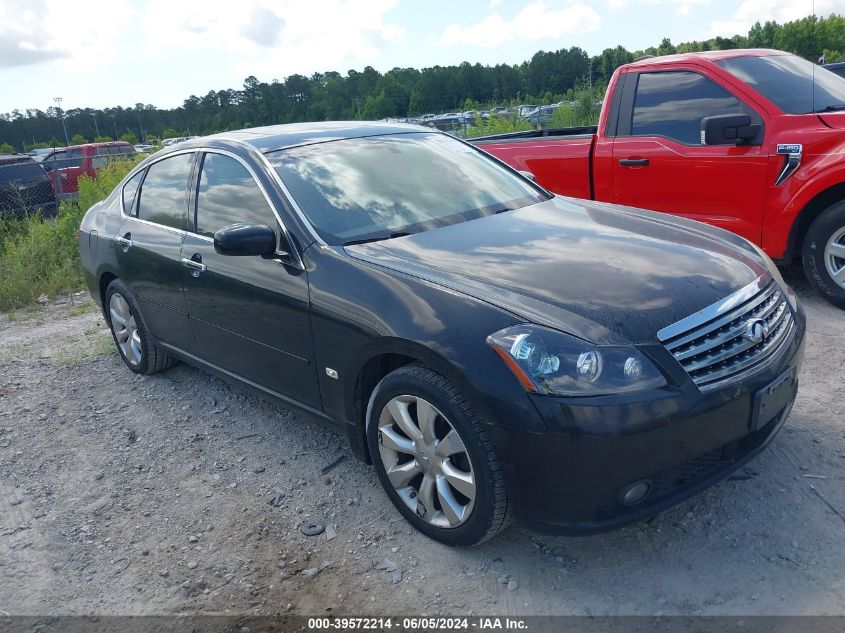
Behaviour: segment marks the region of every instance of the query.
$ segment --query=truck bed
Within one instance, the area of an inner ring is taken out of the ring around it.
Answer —
[[[535,177],[537,182],[551,191],[564,195],[589,199],[593,197],[591,174],[592,153],[597,130],[594,126],[544,130],[534,130],[475,138],[468,141],[517,169],[530,171]]]

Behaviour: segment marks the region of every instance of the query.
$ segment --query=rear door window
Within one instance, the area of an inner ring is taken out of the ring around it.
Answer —
[[[276,230],[277,224],[273,211],[253,177],[239,161],[224,155],[207,153],[203,161],[197,197],[196,232],[211,238],[218,229],[237,223],[268,225]]]
[[[137,218],[180,230],[186,230],[186,216],[188,193],[188,183],[195,155],[191,153],[177,155],[157,162],[149,166],[138,196]]]

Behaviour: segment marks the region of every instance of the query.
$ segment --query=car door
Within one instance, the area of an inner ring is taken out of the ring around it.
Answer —
[[[182,284],[183,278],[180,257],[187,224],[188,196],[190,178],[194,166],[195,152],[186,152],[167,157],[152,164],[136,178],[141,178],[140,187],[134,177],[124,188],[124,209],[126,217],[113,241],[120,275],[138,302],[144,322],[155,338],[162,342],[186,351],[194,351],[194,341],[190,327]],[[138,186],[133,196],[128,192]]]
[[[618,130],[613,146],[613,199],[620,204],[667,212],[719,226],[760,244],[769,158],[762,146],[763,129],[752,144],[732,146],[722,145],[701,145],[701,122],[704,117],[727,114],[750,114],[753,123],[762,124],[762,119],[755,110],[709,78],[692,70],[627,73],[625,91],[633,89],[633,99],[622,105]]]
[[[230,256],[218,254],[214,247],[213,234],[223,227],[237,223],[269,225],[281,236],[282,228],[265,190],[246,163],[233,155],[209,152],[202,159],[196,186],[194,230],[186,236],[182,249],[183,277],[190,320],[197,340],[199,355],[205,360],[280,395],[318,409],[321,405],[316,375],[309,309],[308,278],[300,264],[281,254],[275,260],[255,256]]]

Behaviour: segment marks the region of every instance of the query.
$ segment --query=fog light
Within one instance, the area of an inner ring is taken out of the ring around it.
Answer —
[[[627,506],[634,505],[644,500],[650,491],[650,481],[642,481],[634,482],[622,490],[620,497],[623,504]]]

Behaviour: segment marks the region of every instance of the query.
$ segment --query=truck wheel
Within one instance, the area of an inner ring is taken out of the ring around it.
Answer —
[[[166,369],[175,364],[175,360],[169,356],[153,342],[147,330],[135,299],[122,281],[116,279],[109,284],[105,294],[105,311],[115,344],[126,366],[134,373],[149,375]]]
[[[845,309],[845,201],[841,201],[829,207],[814,220],[805,236],[802,249],[803,265],[807,276],[810,282],[824,299],[837,307]]]
[[[502,467],[491,443],[468,403],[448,380],[427,368],[413,365],[397,369],[382,379],[373,392],[368,407],[367,434],[368,445],[378,477],[385,491],[400,513],[420,532],[447,545],[473,545],[494,537],[508,526],[510,515]]]

